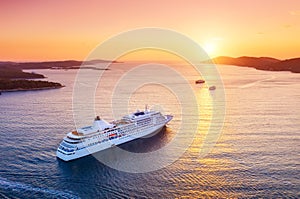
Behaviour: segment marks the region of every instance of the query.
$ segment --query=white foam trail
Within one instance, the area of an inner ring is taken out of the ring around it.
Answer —
[[[57,190],[53,190],[44,188],[34,187],[30,185],[25,184],[18,182],[11,181],[4,178],[0,177],[0,188],[7,189],[20,192],[27,191],[32,192],[36,192],[49,194],[55,196],[55,198],[64,198],[68,199],[70,198],[74,199],[81,198],[77,196],[70,193]]]
[[[276,78],[274,77],[276,76],[272,76],[270,77],[262,80],[258,80],[254,82],[250,83],[240,86],[238,87],[241,88],[248,88],[253,86],[261,82],[268,81]]]

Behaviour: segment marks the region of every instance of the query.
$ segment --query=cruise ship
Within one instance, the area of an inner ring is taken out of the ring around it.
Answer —
[[[124,116],[122,119],[111,122],[106,121],[97,116],[92,126],[87,126],[68,133],[59,146],[56,153],[57,157],[65,161],[68,161],[80,158],[121,144],[159,132],[168,122],[172,120],[173,116],[169,115],[163,115],[158,111],[152,110],[148,110],[146,107],[144,111],[138,111]]]

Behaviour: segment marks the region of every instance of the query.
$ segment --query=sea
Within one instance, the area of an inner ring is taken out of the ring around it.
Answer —
[[[285,72],[262,71],[251,68],[226,65],[204,66],[200,70],[206,71],[214,67],[216,72],[210,74],[220,78],[222,85],[216,85],[216,90],[209,90],[209,82],[202,84],[195,84],[196,79],[205,79],[206,72],[199,74],[194,67],[184,63],[158,64],[133,63],[115,63],[109,66],[108,70],[102,70],[106,67],[100,64],[94,68],[60,70],[56,69],[28,70],[47,76],[45,80],[60,82],[65,88],[35,91],[3,92],[0,96],[0,198],[300,198],[300,74]],[[98,115],[103,119],[111,121],[131,112],[144,109],[145,105],[150,109],[158,110],[165,114],[170,114],[175,117],[162,131],[150,137],[138,139],[122,145],[74,161],[66,162],[56,158],[56,151],[60,143],[67,133],[79,127],[91,125],[94,117]],[[127,151],[127,155],[118,156],[118,148]],[[146,160],[151,155],[153,162]]]

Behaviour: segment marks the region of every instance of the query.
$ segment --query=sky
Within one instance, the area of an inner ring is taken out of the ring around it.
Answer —
[[[162,1],[154,0],[150,1],[140,0],[119,0],[115,1],[97,0],[88,1],[80,0],[54,0],[50,1],[30,0],[0,0],[0,60],[19,61],[62,60],[70,59],[84,60],[93,49],[107,39],[119,33],[137,28],[150,27],[166,28],[176,31],[189,37],[203,47],[211,57],[220,56],[230,56],[234,57],[245,56],[268,56],[283,59],[300,57],[300,0],[226,0],[166,0]],[[138,54],[135,58],[139,59]]]

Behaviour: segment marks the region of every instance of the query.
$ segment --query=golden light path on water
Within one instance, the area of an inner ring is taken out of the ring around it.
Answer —
[[[138,110],[143,110],[146,104],[150,108],[161,111],[166,114],[171,114],[175,117],[168,126],[170,130],[166,143],[171,142],[173,137],[177,134],[180,138],[182,142],[186,142],[184,135],[188,133],[195,133],[192,144],[189,148],[181,150],[188,150],[194,154],[196,159],[199,159],[199,153],[210,127],[213,107],[212,101],[214,96],[214,92],[208,89],[207,85],[203,84],[199,85],[195,84],[195,80],[202,78],[193,67],[186,63],[176,64],[169,63],[168,67],[178,72],[186,79],[194,94],[198,104],[195,109],[188,113],[182,113],[182,106],[190,106],[187,104],[182,104],[176,95],[184,95],[185,91],[183,89],[182,93],[175,93],[162,84],[158,84],[154,82],[142,85],[131,93],[130,99],[125,99],[120,96],[120,101],[128,100],[127,112],[129,113]],[[108,118],[114,119],[113,114],[108,108],[111,104],[111,97],[113,94],[114,90],[108,88],[116,85],[122,76],[134,68],[144,64],[143,62],[137,63],[125,64],[126,66],[121,69],[115,67],[113,75],[110,70],[104,72],[103,76],[100,80],[97,91],[96,101],[102,103],[96,103],[96,108],[97,112],[110,112]],[[190,121],[198,124],[197,132],[179,132],[181,125],[190,125],[188,124],[182,124],[182,119],[183,115],[192,116],[198,118],[194,121]],[[173,82],[174,85],[178,84],[178,81],[172,77],[165,77],[166,81]],[[154,76],[159,74],[150,74]],[[158,69],[156,73],[160,73]],[[140,74],[144,76],[148,74]],[[107,92],[104,95],[103,92]],[[124,115],[124,109],[122,113]]]

